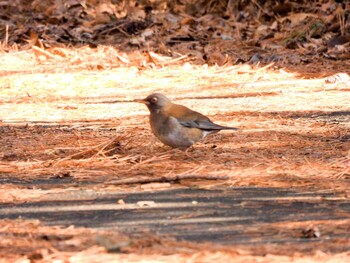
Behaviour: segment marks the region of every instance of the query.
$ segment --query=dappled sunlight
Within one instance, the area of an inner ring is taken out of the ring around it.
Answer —
[[[83,61],[74,69],[71,65],[57,61],[52,61],[48,64],[37,63],[35,58],[27,59],[28,52],[9,53],[18,58],[12,63],[16,64],[18,60],[32,63],[37,66],[28,68],[24,63],[21,68],[27,73],[5,74],[0,80],[0,119],[6,123],[22,121],[49,122],[64,122],[94,119],[118,118],[132,116],[147,112],[142,106],[129,102],[136,98],[142,98],[154,92],[162,92],[174,100],[193,108],[207,115],[223,114],[242,111],[260,112],[281,111],[330,111],[346,109],[348,104],[346,83],[326,83],[325,78],[302,79],[294,74],[273,70],[269,67],[262,68],[244,65],[221,67],[198,66],[189,64],[166,66],[161,68],[113,67],[109,68],[86,70],[88,61]],[[104,58],[98,49],[93,57],[93,51],[89,50],[95,61],[105,65]],[[7,60],[0,67],[5,68],[9,66]],[[66,68],[59,70],[59,64],[65,64]]]

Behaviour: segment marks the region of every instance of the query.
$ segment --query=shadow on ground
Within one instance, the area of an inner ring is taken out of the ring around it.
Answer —
[[[38,219],[47,225],[77,226],[121,232],[130,236],[141,236],[146,233],[160,237],[171,237],[181,240],[200,242],[212,242],[219,244],[248,248],[258,253],[264,253],[266,246],[288,245],[293,253],[297,251],[310,253],[320,249],[327,252],[343,252],[349,250],[348,234],[350,227],[350,202],[339,193],[332,191],[312,191],[300,189],[240,187],[211,190],[194,189],[186,188],[173,190],[119,194],[120,192],[93,195],[83,190],[71,190],[56,199],[61,201],[29,202],[20,205],[4,204],[0,206],[0,219],[10,218]],[[73,200],[65,200],[70,194]]]

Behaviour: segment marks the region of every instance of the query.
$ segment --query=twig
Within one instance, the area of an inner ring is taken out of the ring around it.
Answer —
[[[36,46],[32,46],[32,48],[34,52],[37,56],[42,55],[46,57],[48,59],[62,59],[62,57],[55,55],[47,51],[42,48]]]
[[[9,26],[10,25],[6,24],[5,38],[4,40],[3,47],[6,48],[8,47],[9,33]]]
[[[184,174],[186,175],[177,175],[156,177],[138,178],[130,178],[112,181],[107,182],[114,185],[131,184],[141,184],[159,182],[176,182],[182,180],[189,180],[193,179],[198,180],[226,180],[230,178],[227,176],[204,175],[203,175]]]

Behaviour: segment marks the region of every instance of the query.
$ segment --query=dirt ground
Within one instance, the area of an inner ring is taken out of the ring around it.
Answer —
[[[155,68],[122,67],[100,69],[84,65],[77,67],[56,61],[38,62],[32,50],[2,54],[0,64],[0,190],[0,257],[3,262],[158,262],[210,262],[214,260],[244,262],[349,262],[349,240],[350,133],[349,80],[330,83],[324,77],[333,74],[338,67],[334,61],[333,71],[314,73],[302,67],[297,70],[242,65],[221,67],[196,66],[186,63]],[[218,124],[237,126],[238,132],[223,132],[208,137],[186,152],[164,146],[152,135],[148,122],[148,112],[145,106],[131,102],[132,99],[144,97],[153,92],[162,92],[174,100],[207,115]],[[218,216],[226,206],[229,217],[252,216],[251,220],[227,224],[225,230],[232,238],[231,242],[214,241],[213,236],[200,235],[195,239],[177,237],[171,219],[173,215],[165,216],[170,210],[181,211],[177,219],[199,219],[204,211],[213,211],[205,218],[187,226],[185,232],[199,231],[195,226],[207,228],[209,220],[218,220],[209,227],[225,226],[225,220]],[[121,222],[119,209],[153,208],[160,204],[159,211],[143,209],[137,217],[129,216]],[[204,209],[187,210],[178,205],[192,206],[211,201],[197,198],[217,195],[222,197]],[[158,196],[176,195],[177,191],[185,191],[190,197],[184,201],[186,194],[168,204]],[[289,215],[279,222],[266,220],[273,212],[278,213],[280,207]],[[58,223],[64,212],[51,215],[45,206],[75,214]],[[109,227],[97,211],[101,211],[116,224]],[[139,218],[156,222],[151,227],[138,222]],[[131,229],[125,222],[134,220],[136,225]],[[43,205],[43,216],[34,213]],[[95,61],[104,60],[96,50]],[[242,208],[247,214],[236,215]],[[82,223],[85,214],[89,223]],[[160,218],[168,222],[157,223]],[[130,198],[142,194],[141,198]],[[113,207],[103,208],[110,203]]]

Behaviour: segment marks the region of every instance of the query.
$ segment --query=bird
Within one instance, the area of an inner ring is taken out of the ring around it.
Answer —
[[[171,100],[161,93],[154,93],[143,99],[135,99],[134,102],[142,103],[146,105],[150,113],[150,124],[153,134],[164,144],[174,148],[186,149],[210,134],[216,133],[222,130],[238,130],[234,127],[222,126],[214,123],[206,116],[196,111],[190,109],[182,105],[172,103]]]

